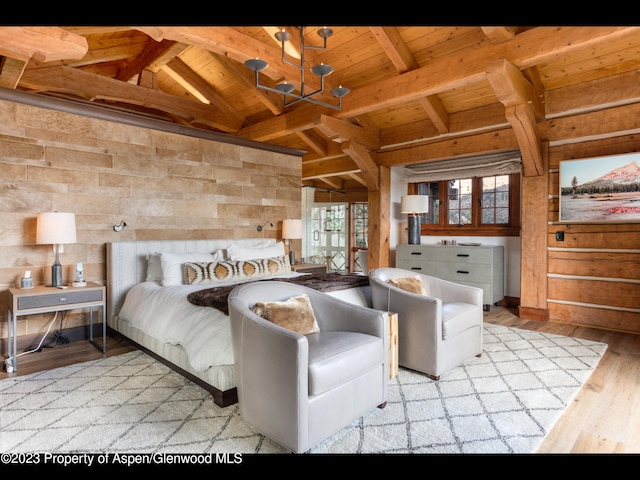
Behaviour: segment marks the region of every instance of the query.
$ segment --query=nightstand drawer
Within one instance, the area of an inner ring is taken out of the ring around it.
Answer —
[[[292,271],[303,273],[327,273],[327,268],[326,264],[292,264],[291,267]]]
[[[53,294],[26,296],[19,297],[17,300],[17,306],[19,311],[36,308],[62,306],[92,302],[103,301],[102,290],[87,290],[89,291],[60,292]]]

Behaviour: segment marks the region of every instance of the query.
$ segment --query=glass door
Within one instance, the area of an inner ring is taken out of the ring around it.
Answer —
[[[303,196],[303,232],[302,246],[304,261],[308,263],[326,264],[329,271],[345,273],[349,271],[349,257],[348,253],[349,243],[349,233],[348,202],[314,202],[315,188],[305,188],[307,194]]]

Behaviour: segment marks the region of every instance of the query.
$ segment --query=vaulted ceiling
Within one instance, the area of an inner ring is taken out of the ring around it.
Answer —
[[[110,27],[0,27],[0,87],[70,99],[194,127],[303,151],[303,184],[335,189],[378,189],[378,166],[391,166],[518,149],[522,153],[523,175],[541,174],[541,146],[557,120],[614,106],[639,102],[640,27],[356,26],[335,26],[325,49],[304,49],[304,60],[308,67],[320,63],[332,65],[334,72],[325,79],[325,92],[313,97],[335,105],[337,101],[327,92],[340,85],[351,89],[339,109],[303,101],[285,107],[282,95],[256,87],[254,74],[243,62],[260,57],[270,64],[260,75],[260,82],[271,87],[284,79],[299,88],[300,71],[282,59],[281,45],[273,35],[283,28],[293,36],[287,47],[287,59],[295,64],[300,56],[299,28],[286,26]],[[318,27],[305,27],[305,44],[321,46]],[[306,92],[320,87],[318,78],[305,69]]]

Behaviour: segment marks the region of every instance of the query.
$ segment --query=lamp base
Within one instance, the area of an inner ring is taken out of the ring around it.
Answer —
[[[295,251],[291,250],[289,253],[289,256],[290,264],[293,265],[295,264]]]
[[[54,264],[51,268],[51,286],[57,287],[63,285],[62,280],[62,268],[61,264]]]
[[[414,245],[420,245],[420,215],[410,215],[408,219],[409,222],[408,227],[408,243]]]

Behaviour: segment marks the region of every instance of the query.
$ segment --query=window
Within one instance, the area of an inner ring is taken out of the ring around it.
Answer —
[[[429,196],[429,212],[421,216],[421,234],[473,235],[492,236],[519,236],[520,218],[520,173],[446,180],[435,182],[409,183],[408,193]]]
[[[358,249],[367,249],[368,241],[368,203],[362,203],[358,202],[352,205],[353,230],[354,242],[354,246]]]

